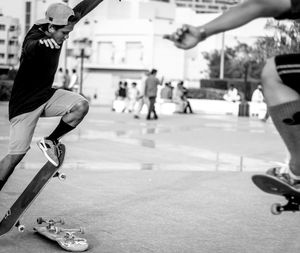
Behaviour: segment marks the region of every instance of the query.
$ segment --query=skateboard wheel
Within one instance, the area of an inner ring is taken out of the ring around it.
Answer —
[[[271,209],[271,213],[275,215],[278,215],[282,213],[282,208],[281,204],[277,203],[273,203],[275,204],[272,204]]]
[[[66,176],[67,177],[65,173],[59,173],[58,178],[60,178],[58,179],[62,181],[66,180]]]
[[[41,217],[39,217],[38,219],[37,217],[37,222],[38,224],[42,224],[45,220]]]
[[[25,226],[23,225],[19,225],[18,228],[19,233],[20,232],[24,232],[25,230]]]

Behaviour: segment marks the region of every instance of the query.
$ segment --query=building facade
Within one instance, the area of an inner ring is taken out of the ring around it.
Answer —
[[[95,104],[111,104],[117,87],[120,80],[139,83],[144,75],[144,71],[154,68],[158,69],[158,76],[166,81],[175,80],[188,80],[199,86],[199,79],[207,77],[207,62],[202,58],[202,53],[221,49],[222,41],[221,35],[212,36],[198,46],[188,51],[176,49],[170,41],[163,39],[163,35],[172,32],[183,23],[201,25],[221,14],[219,13],[198,14],[191,8],[182,8],[173,0],[124,0],[120,2],[116,0],[102,1],[100,6],[91,12],[78,23],[67,42],[67,50],[62,50],[60,65],[63,69],[68,68],[70,73],[72,69],[76,69],[83,81],[82,92]],[[60,0],[13,0],[22,1],[20,13],[22,32],[19,41],[23,41],[26,30],[34,24],[35,20],[42,18],[49,4]],[[235,43],[237,39],[243,39],[249,42],[249,37],[254,37],[261,33],[257,27],[264,27],[256,24],[253,34],[250,33],[249,26],[245,27],[246,32],[239,29],[237,33],[230,32],[226,33],[226,45],[230,46],[230,42]],[[13,11],[1,6],[2,1],[12,1],[10,0],[1,0],[0,7],[11,16]],[[69,0],[68,4],[73,7],[82,0]]]
[[[19,45],[19,38],[20,26],[18,18],[14,18],[6,16],[1,16],[0,14],[0,69],[8,69],[14,66],[18,63],[20,46]]]
[[[196,13],[216,13],[223,12],[227,10],[234,5],[240,2],[242,0],[176,0],[176,5],[179,7],[185,7],[193,9]]]

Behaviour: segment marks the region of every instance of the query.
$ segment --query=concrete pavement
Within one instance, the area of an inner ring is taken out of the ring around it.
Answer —
[[[285,149],[271,122],[265,124],[256,119],[200,114],[163,116],[157,121],[136,120],[129,114],[119,114],[111,112],[109,108],[93,107],[83,123],[72,133],[62,139],[67,146],[67,153],[63,170],[68,176],[67,181],[52,180],[24,216],[24,223],[28,229],[23,233],[19,233],[15,230],[0,240],[0,252],[62,252],[60,247],[34,234],[31,229],[39,216],[65,218],[66,227],[85,226],[86,232],[85,237],[90,241],[90,252],[167,252],[233,252],[294,252],[300,249],[300,229],[294,225],[299,223],[299,215],[290,213],[274,216],[270,214],[269,207],[274,202],[285,202],[282,198],[265,194],[254,187],[251,181],[251,174],[262,171],[285,160],[286,156]],[[11,178],[8,184],[0,194],[0,215],[3,215],[45,161],[34,142],[40,137],[48,134],[57,123],[59,119],[41,119],[37,128],[32,148]],[[5,155],[8,139],[8,127],[6,115],[7,104],[3,102],[0,106],[0,154]]]

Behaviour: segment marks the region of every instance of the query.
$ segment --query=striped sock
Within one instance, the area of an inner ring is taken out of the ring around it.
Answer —
[[[296,175],[300,177],[300,100],[293,101],[274,106],[269,107],[269,112],[274,124],[276,128],[283,140],[291,156],[289,164],[292,175],[296,176]]]

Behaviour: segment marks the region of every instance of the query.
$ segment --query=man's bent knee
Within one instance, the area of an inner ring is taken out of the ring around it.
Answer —
[[[72,113],[76,113],[77,117],[82,119],[82,117],[83,119],[88,112],[89,110],[89,104],[87,100],[81,100],[81,101],[74,105],[72,109],[71,110]]]

